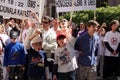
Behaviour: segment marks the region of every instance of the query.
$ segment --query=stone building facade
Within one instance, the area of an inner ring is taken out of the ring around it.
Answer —
[[[44,8],[45,8],[44,13],[43,15],[47,15],[53,17],[57,16],[56,15],[55,0],[46,0]]]
[[[120,0],[108,0],[108,4],[111,6],[115,6],[120,4]]]

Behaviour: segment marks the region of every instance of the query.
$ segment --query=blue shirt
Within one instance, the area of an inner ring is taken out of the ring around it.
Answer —
[[[88,33],[89,32],[85,32],[85,33],[78,37],[78,38],[75,44],[75,50],[81,51],[83,54],[80,54],[78,58],[78,63],[85,66],[89,66],[96,65],[97,60],[96,59],[97,50],[99,41],[99,38],[95,33],[92,38]]]
[[[25,64],[25,59],[26,61],[25,56],[25,50],[23,44],[19,43],[21,42],[15,42],[17,43],[10,42],[7,46],[6,44],[4,55],[4,65],[3,63],[4,66],[13,65],[21,65]]]

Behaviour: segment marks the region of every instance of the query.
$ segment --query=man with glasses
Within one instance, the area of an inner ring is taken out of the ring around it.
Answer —
[[[54,54],[52,54],[54,51],[56,47],[57,49],[56,37],[56,33],[52,30],[50,28],[50,18],[47,16],[46,16],[44,17],[43,18],[42,22],[43,26],[43,30],[42,34],[43,44],[43,48],[46,53],[48,62],[49,62],[49,67],[50,73],[52,73],[53,65],[54,58],[53,60],[52,55]],[[52,75],[50,74],[51,79],[52,79]]]
[[[53,63],[54,59],[52,57],[54,51],[57,47],[56,38],[56,34],[52,29],[51,31],[50,24],[51,20],[50,19],[48,16],[44,16],[42,20],[42,28],[38,29],[36,29],[34,34],[32,35],[31,35],[30,39],[34,38],[37,34],[41,34],[40,35],[42,38],[43,42],[42,47],[44,50],[46,54],[48,63],[49,63],[49,69],[45,69],[47,70],[45,71],[49,73],[50,70],[50,75],[47,75],[48,78],[49,76],[50,80],[52,80],[52,74],[51,74],[53,70],[52,71],[53,67]],[[35,20],[39,20],[38,21],[40,20],[36,17],[37,19]],[[33,15],[35,16],[37,15]]]
[[[60,30],[59,19],[55,18],[53,21],[53,27],[51,29],[56,32],[59,30]]]

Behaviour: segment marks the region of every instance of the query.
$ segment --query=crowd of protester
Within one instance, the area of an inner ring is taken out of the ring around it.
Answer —
[[[97,76],[101,76],[104,80],[112,80],[117,79],[120,74],[120,40],[119,25],[119,21],[117,20],[112,20],[110,24],[108,27],[106,23],[104,23],[100,25],[97,21],[93,20],[88,21],[87,23],[81,22],[78,26],[74,23],[65,19],[60,20],[56,18],[51,18],[47,16],[43,17],[41,23],[37,15],[33,12],[32,11],[31,15],[35,20],[35,21],[28,19],[23,20],[23,22],[19,24],[15,23],[14,19],[12,19],[6,24],[0,24],[0,64],[1,62],[0,69],[0,80],[13,80],[97,80]]]

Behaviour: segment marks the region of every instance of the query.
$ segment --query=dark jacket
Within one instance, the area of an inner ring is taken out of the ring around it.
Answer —
[[[35,76],[33,77],[38,76],[44,76],[45,74],[45,67],[49,66],[48,65],[48,64],[45,52],[41,50],[40,52],[35,51],[35,50],[31,48],[27,51],[28,53],[28,76]]]

